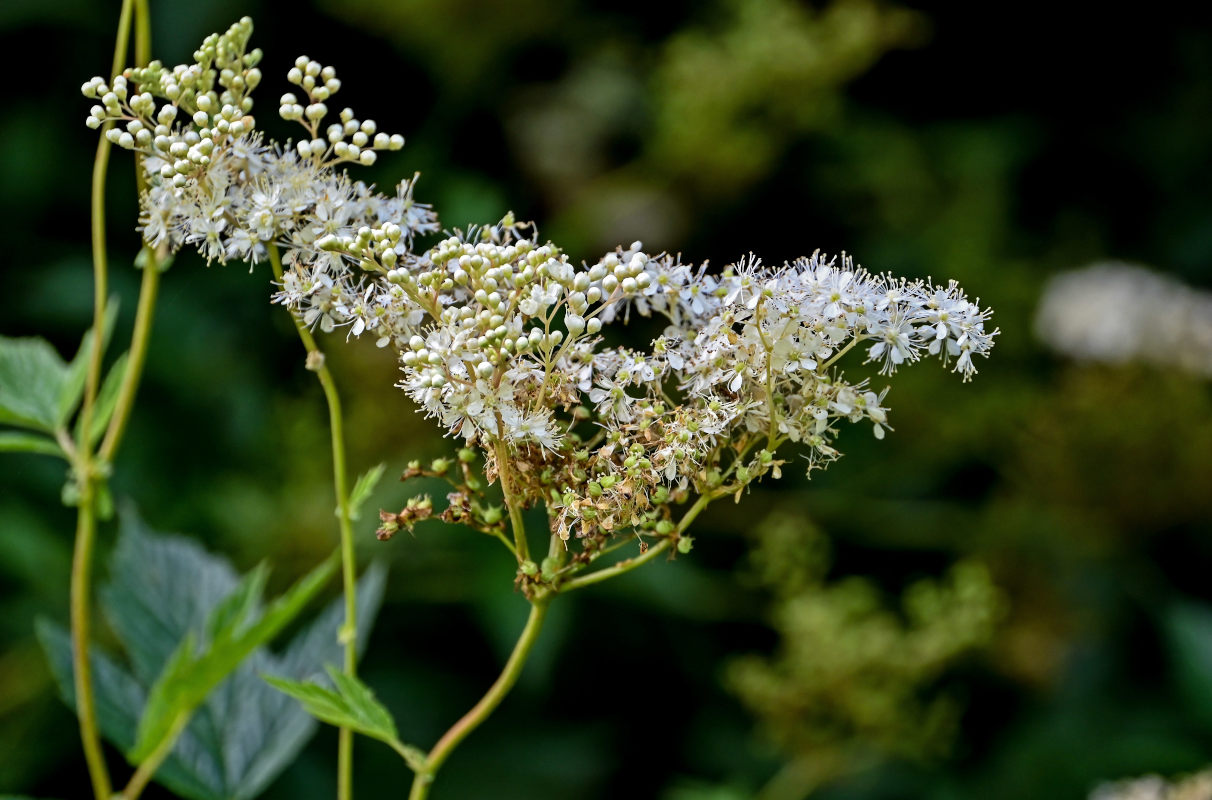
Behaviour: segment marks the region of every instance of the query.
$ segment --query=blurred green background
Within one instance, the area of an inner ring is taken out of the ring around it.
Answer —
[[[754,571],[766,511],[810,546],[830,541],[820,581],[862,576],[875,601],[895,610],[899,592],[964,560],[987,566],[1004,609],[990,641],[927,677],[921,691],[946,693],[952,733],[928,753],[904,752],[860,731],[845,742],[846,764],[820,798],[1082,798],[1100,781],[1147,772],[1188,773],[1212,761],[1212,389],[1206,380],[1152,367],[1079,365],[1051,353],[1032,335],[1032,314],[1049,275],[1108,258],[1142,262],[1205,290],[1212,282],[1212,16],[1164,1],[1124,14],[1052,4],[755,0],[653,3],[630,0],[369,0],[152,2],[154,53],[168,63],[187,62],[200,39],[248,13],[266,57],[258,104],[261,125],[284,138],[294,132],[274,114],[285,71],[301,52],[338,68],[345,102],[409,144],[364,173],[387,186],[419,169],[418,199],[434,204],[447,227],[494,221],[511,208],[580,260],[633,240],[722,266],[752,250],[769,262],[843,249],[872,270],[956,280],[996,311],[1000,343],[971,386],[928,363],[896,375],[888,400],[896,432],[880,443],[858,428],[840,437],[846,457],[808,483],[797,470],[704,518],[692,554],[561,601],[515,694],[449,761],[435,798],[745,798],[767,783],[795,753],[776,720],[734,694],[738,658],[785,646],[780,589]],[[268,304],[268,270],[209,267],[184,254],[166,275],[143,390],[112,484],[157,529],[187,532],[246,568],[268,557],[279,587],[324,556],[335,542],[324,404],[284,313]],[[0,112],[0,219],[4,220],[2,335],[46,335],[69,356],[89,322],[88,185],[94,144],[78,85],[109,67],[118,2],[7,0],[0,8],[0,39],[11,67]],[[438,525],[380,544],[368,519],[360,528],[360,556],[390,564],[388,591],[362,670],[410,740],[427,747],[495,677],[526,612],[507,563],[488,539]],[[32,632],[38,614],[65,621],[73,512],[59,505],[62,465],[45,457],[3,455],[0,468],[0,792],[78,798],[88,787],[71,714],[57,696]],[[389,353],[333,340],[326,347],[345,393],[354,468],[445,454],[449,447],[396,390]],[[110,188],[111,281],[124,306],[115,341],[128,337],[138,284],[132,165],[117,153]],[[330,798],[335,784],[335,732],[324,728],[266,798]],[[357,783],[366,798],[401,794],[406,770],[386,747],[359,741]],[[387,480],[372,502],[399,507],[408,490]],[[845,634],[817,642],[827,661]]]

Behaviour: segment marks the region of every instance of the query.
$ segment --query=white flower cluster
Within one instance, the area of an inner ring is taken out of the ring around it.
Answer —
[[[329,98],[341,87],[332,69],[302,57],[287,77],[307,93],[306,105],[289,93],[281,99],[281,116],[301,123],[309,135],[288,149],[265,144],[246,116],[258,53],[243,55],[251,23],[244,21],[203,47],[198,65],[127,71],[109,86],[94,78],[84,93],[103,97],[89,124],[119,119],[127,128],[114,141],[144,153],[151,186],[144,198],[143,233],[150,242],[171,248],[192,244],[209,260],[261,260],[271,247],[281,247],[286,268],[277,300],[323,331],[346,326],[349,335],[370,335],[399,351],[404,375],[400,385],[425,413],[489,454],[491,471],[507,456],[525,502],[559,508],[560,533],[591,536],[633,525],[668,532],[668,515],[656,507],[693,489],[700,494],[736,491],[765,474],[780,472],[774,451],[785,442],[802,443],[812,468],[838,456],[832,445],[838,421],[869,421],[880,438],[888,422],[882,394],[844,377],[834,364],[858,346],[884,375],[925,355],[936,356],[967,378],[975,372],[974,356],[986,356],[998,331],[985,329],[991,312],[968,300],[954,281],[945,287],[868,273],[845,258],[815,255],[772,269],[752,257],[714,274],[668,255],[648,255],[639,242],[580,265],[510,216],[497,225],[448,235],[428,250],[414,250],[414,237],[438,227],[431,209],[414,201],[412,180],[387,197],[333,169],[338,162],[371,163],[376,149],[396,149],[404,143],[346,112],[319,137]],[[600,332],[605,324],[627,320],[631,313],[662,316],[668,324],[647,353],[607,345]],[[169,101],[157,111],[153,97]]]
[[[1212,377],[1212,293],[1196,290],[1176,280],[1143,267],[1111,261],[1056,275],[1046,285],[1036,315],[1036,333],[1041,340],[1056,351],[1079,360],[1116,364],[1138,362],[1178,368],[1203,377]]]
[[[402,136],[378,132],[374,120],[357,120],[351,108],[340,111],[340,122],[328,126],[326,140],[317,136],[328,110],[324,102],[341,88],[333,69],[301,56],[287,78],[307,92],[308,106],[298,106],[294,94],[283,95],[280,112],[284,118],[300,120],[309,135],[290,149],[265,144],[252,116],[250,91],[260,83],[260,51],[245,52],[253,21],[246,17],[222,35],[210,35],[195,54],[197,63],[166,69],[159,62],[127,70],[107,84],[100,76],[82,85],[83,95],[100,100],[85,122],[92,128],[116,122],[105,134],[113,143],[141,154],[150,185],[142,202],[141,232],[151,245],[175,250],[183,244],[194,245],[207,260],[258,262],[264,258],[270,241],[285,245],[289,261],[304,259],[313,266],[339,265],[339,260],[314,249],[315,240],[328,234],[391,220],[403,226],[399,246],[404,253],[416,233],[437,231],[437,221],[430,207],[413,202],[413,180],[401,182],[394,196],[385,196],[333,169],[340,162],[373,163],[376,150],[398,150],[405,144]],[[316,303],[345,318],[346,305],[357,305],[359,298],[342,295],[340,282],[319,275],[322,286],[311,287]],[[309,323],[323,316],[323,329],[332,330],[333,317],[319,310]]]

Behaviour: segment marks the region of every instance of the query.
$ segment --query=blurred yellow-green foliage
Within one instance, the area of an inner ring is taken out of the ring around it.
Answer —
[[[741,656],[779,665],[796,633],[777,610],[797,597],[748,580],[755,522],[777,506],[811,554],[814,524],[829,538],[829,572],[808,572],[818,605],[839,586],[853,622],[820,639],[821,666],[843,663],[846,643],[874,619],[896,655],[914,624],[896,599],[925,579],[959,592],[946,576],[958,561],[984,564],[1005,609],[986,646],[911,681],[914,702],[948,697],[951,752],[925,760],[870,756],[899,751],[874,735],[857,743],[865,770],[842,773],[816,796],[835,799],[1083,797],[1101,782],[1149,772],[1193,773],[1212,761],[1212,388],[1201,378],[1145,367],[1076,365],[1033,337],[1031,318],[1048,275],[1111,257],[1149,264],[1201,289],[1212,285],[1212,21],[1203,7],[1161,2],[1120,14],[1103,7],[1070,17],[1053,4],[751,0],[649,2],[580,0],[376,0],[152,2],[154,52],[170,64],[186,60],[202,37],[249,13],[265,55],[260,123],[284,138],[291,130],[271,113],[286,69],[301,52],[340,69],[346,102],[410,142],[366,173],[384,185],[421,170],[417,193],[451,226],[496,220],[511,207],[581,259],[635,239],[719,266],[754,251],[768,262],[845,249],[872,270],[956,280],[997,310],[1000,343],[972,385],[927,364],[897,375],[888,398],[894,432],[880,443],[858,428],[841,437],[845,458],[807,483],[797,469],[702,518],[691,555],[650,567],[559,603],[516,692],[448,763],[435,798],[750,798],[823,731],[808,716],[753,712],[724,680]],[[269,558],[278,589],[329,552],[335,537],[323,403],[281,309],[270,308],[267,271],[210,267],[183,255],[166,275],[146,379],[113,484],[155,528],[187,532],[245,568]],[[0,107],[0,213],[5,229],[2,335],[44,335],[69,352],[89,323],[88,178],[95,140],[77,87],[109,64],[118,2],[8,0],[0,6],[0,37],[15,69]],[[389,562],[389,586],[363,671],[410,741],[429,744],[492,682],[526,611],[492,542],[435,525],[379,544],[368,517],[360,532],[360,556]],[[3,455],[0,497],[0,792],[71,799],[87,791],[73,719],[56,695],[32,633],[36,616],[65,620],[73,514],[58,503],[63,469],[43,457]],[[353,468],[443,455],[449,448],[392,387],[396,367],[383,351],[333,340],[325,345],[346,395]],[[110,170],[111,281],[124,309],[114,341],[128,338],[137,288],[132,167],[119,155]],[[332,796],[336,734],[326,729],[264,797],[305,800]],[[372,798],[405,779],[394,755],[374,742],[357,745],[360,794]],[[405,489],[386,480],[372,502],[400,505]],[[903,723],[913,706],[906,700],[882,719]],[[989,635],[982,625],[964,623],[967,644]],[[114,536],[102,531],[102,566]],[[958,605],[973,614],[988,597]],[[785,722],[794,737],[768,735]]]

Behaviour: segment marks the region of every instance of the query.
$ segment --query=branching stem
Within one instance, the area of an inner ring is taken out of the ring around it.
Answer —
[[[516,683],[531,650],[539,635],[547,610],[551,595],[531,600],[531,610],[525,626],[502,672],[481,700],[444,734],[427,756],[424,769],[414,777],[408,800],[426,800],[437,772],[455,748],[493,712]]]

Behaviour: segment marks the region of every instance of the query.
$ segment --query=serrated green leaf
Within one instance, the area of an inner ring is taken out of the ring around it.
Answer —
[[[120,514],[119,535],[110,559],[108,581],[99,590],[100,604],[107,620],[116,633],[130,659],[134,674],[142,685],[151,686],[187,632],[203,635],[207,618],[220,603],[234,592],[239,582],[238,575],[225,560],[208,552],[197,542],[182,536],[157,533],[149,529],[133,508],[125,507]]]
[[[245,662],[232,679],[230,697],[225,698],[216,693],[199,712],[211,721],[210,729],[217,731],[213,744],[223,752],[228,789],[224,796],[237,800],[250,800],[266,788],[276,775],[289,764],[315,731],[316,722],[298,703],[266,684],[259,676],[264,672],[296,678],[317,673],[323,664],[337,661],[343,653],[336,636],[344,620],[344,600],[339,596],[309,625],[299,632],[279,658],[268,655]],[[364,648],[386,584],[386,570],[380,565],[372,565],[358,583],[358,651]]]
[[[58,396],[58,426],[64,426],[80,403],[84,390],[93,342],[94,331],[91,327],[84,335],[74,358],[67,367],[66,378]],[[102,337],[101,346],[103,354],[108,346],[116,320],[119,305],[116,297],[111,297],[107,305],[102,327]]]
[[[187,637],[151,688],[130,759],[136,762],[142,761],[163,741],[182,714],[193,714],[209,693],[258,647],[264,644],[295,618],[337,570],[338,561],[334,555],[301,579],[266,608],[263,616],[250,624],[244,616],[229,614],[225,625],[206,624],[212,639],[196,652],[193,640]]]
[[[53,433],[58,423],[58,409],[59,397],[68,379],[68,367],[49,343],[40,337],[18,338],[0,337],[0,422]]]
[[[343,652],[336,638],[344,618],[343,599],[338,596],[296,634],[280,656],[258,648],[206,697],[154,779],[177,795],[192,800],[253,800],[278,776],[314,734],[317,722],[295,701],[267,685],[260,677],[263,672],[297,679],[318,673],[324,664],[339,661]],[[124,752],[131,750],[139,712],[148,690],[187,633],[206,641],[206,624],[221,603],[236,593],[241,581],[225,560],[213,555],[189,538],[152,532],[130,508],[122,509],[118,541],[111,557],[109,575],[99,594],[102,609],[135,668],[132,678],[93,648],[94,673],[100,657],[137,690],[137,699],[122,695],[111,698],[109,681],[95,681],[102,734]],[[358,583],[358,650],[363,649],[385,588],[385,569],[373,564]],[[68,703],[72,695],[71,646],[64,633],[55,676]],[[126,713],[114,728],[109,709],[120,709]],[[53,665],[57,656],[47,647]]]
[[[94,646],[90,650],[94,695],[99,729],[105,738],[123,751],[129,750],[134,742],[138,711],[145,703],[146,691],[135,679],[114,661]],[[64,628],[40,618],[36,624],[36,634],[46,654],[61,695],[70,707],[75,708],[75,693],[70,635]],[[217,796],[208,794],[205,784],[170,758],[157,772],[156,779],[172,787],[176,793],[200,800],[220,800]]]
[[[52,439],[42,435],[8,431],[2,431],[0,435],[0,452],[25,452],[65,457],[64,452],[57,442]]]
[[[381,463],[365,471],[357,480],[354,487],[349,496],[350,518],[356,521],[359,517],[360,508],[370,496],[380,480],[385,470],[386,464]]]
[[[262,562],[243,577],[233,592],[216,606],[207,620],[205,628],[208,639],[215,640],[221,638],[227,631],[240,630],[256,618],[268,575],[268,565]]]
[[[267,608],[263,616],[251,623],[240,615],[229,615],[226,626],[206,625],[212,633],[212,640],[197,650],[188,636],[152,687],[140,722],[135,745],[128,757],[136,763],[141,762],[162,742],[182,714],[192,714],[211,690],[226,678],[245,658],[289,624],[332,576],[339,562],[334,555],[299,581]]]
[[[327,670],[336,690],[315,683],[287,680],[268,675],[264,678],[269,684],[300,701],[307,712],[321,721],[339,727],[347,727],[359,733],[395,746],[399,743],[395,723],[389,711],[378,702],[369,688],[355,677],[349,676],[330,666]]]

